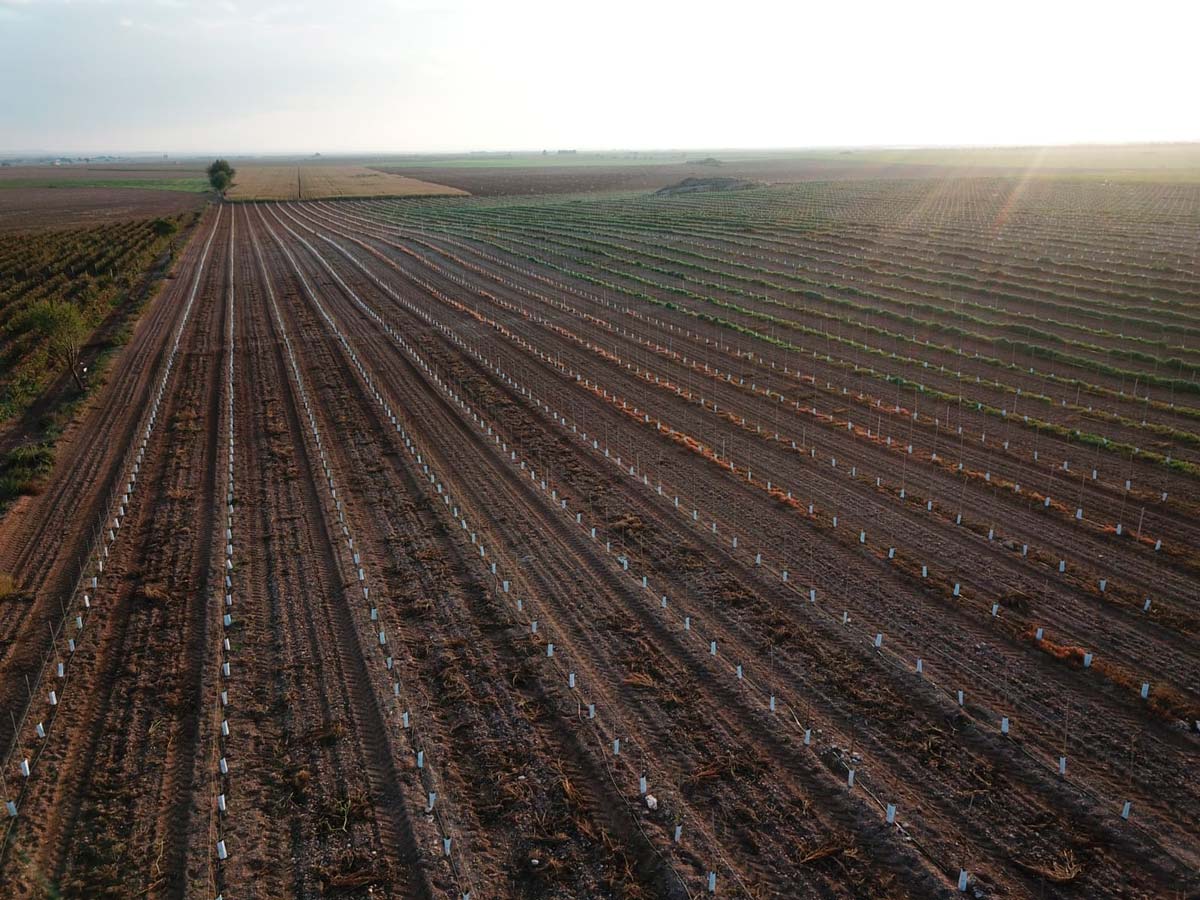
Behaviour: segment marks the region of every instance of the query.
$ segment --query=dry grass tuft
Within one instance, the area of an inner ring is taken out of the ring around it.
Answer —
[[[347,892],[362,897],[364,888],[388,881],[389,875],[385,868],[374,860],[366,858],[361,851],[348,850],[330,864],[319,865],[314,869],[320,881],[322,896],[336,896]]]
[[[4,572],[0,572],[0,602],[16,599],[20,597],[23,593],[11,575]]]
[[[837,841],[830,841],[804,854],[799,861],[801,865],[809,865],[824,859],[835,856],[841,853],[846,849],[844,845]]]
[[[560,785],[563,792],[564,798],[568,805],[573,808],[581,806],[582,802],[581,796],[568,777],[564,773],[560,777]]]
[[[644,672],[636,672],[624,678],[623,683],[624,685],[642,688],[653,688],[655,684],[654,680]]]
[[[1062,645],[1044,637],[1040,641],[1036,641],[1036,630],[1031,626],[1021,637],[1035,642],[1037,647],[1044,652],[1060,660],[1082,664],[1085,651],[1083,647],[1072,645]]]
[[[1018,864],[1029,872],[1057,885],[1064,885],[1072,883],[1078,879],[1083,871],[1082,867],[1076,860],[1073,852],[1069,850],[1063,850],[1055,861],[1049,864],[1039,864],[1025,863],[1018,860]]]
[[[609,526],[611,530],[623,536],[627,536],[641,532],[644,528],[644,524],[638,516],[631,514],[627,514],[614,520]]]
[[[1200,705],[1171,684],[1158,683],[1151,686],[1147,703],[1148,709],[1158,717],[1170,721],[1181,720],[1188,723],[1200,720]],[[1121,666],[1097,657],[1092,660],[1092,668],[1096,673],[1114,684],[1131,691],[1140,692],[1143,678]],[[1038,648],[1049,655],[1074,665],[1082,666],[1085,651],[1082,647],[1058,644],[1044,637],[1041,641],[1036,641],[1034,628],[1029,628],[1021,637],[1035,642]]]
[[[140,586],[137,590],[136,596],[141,603],[149,606],[164,605],[168,603],[170,599],[170,595],[162,584],[157,582],[150,582]]]

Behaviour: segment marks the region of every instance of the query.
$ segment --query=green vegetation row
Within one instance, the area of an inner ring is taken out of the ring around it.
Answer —
[[[939,258],[957,257],[972,268],[981,269],[997,263],[978,255],[981,251],[973,245],[956,252],[934,233],[931,238],[924,226],[916,238],[882,225],[869,226],[859,222],[833,220],[815,213],[797,223],[789,223],[785,218],[761,215],[762,207],[771,205],[769,198],[782,195],[790,200],[794,192],[777,189],[764,190],[740,192],[736,200],[715,200],[716,194],[666,200],[650,197],[565,204],[553,207],[553,218],[590,217],[627,227],[647,227],[676,234],[689,230],[729,238],[730,234],[753,235],[755,241],[782,239],[777,232],[808,240],[820,234],[842,242],[848,235],[862,231],[872,240],[883,234],[891,242],[907,236],[926,250],[937,248]],[[1195,293],[1162,286],[1162,291],[1179,293],[1180,302],[1168,304],[1157,296],[1128,294],[1119,298],[1119,302],[1103,303],[1108,314],[1118,314],[1137,298],[1153,306],[1155,314],[1166,311],[1165,306],[1176,307],[1186,314],[1194,310]],[[1023,258],[1013,252],[1026,246],[1025,268],[1032,275],[1045,276],[1034,264],[1042,266],[1050,264],[1044,244],[1009,241],[1004,245],[1006,269]],[[492,216],[533,213],[542,218],[548,213],[544,204],[496,208],[467,207],[460,211]],[[1060,292],[1058,298],[1071,306],[1077,305],[1079,298]],[[1106,287],[1109,293],[1120,292],[1124,286],[1113,283]],[[1096,274],[1111,277],[1112,270],[1087,269]],[[1152,271],[1140,266],[1138,277],[1144,277]],[[1069,267],[1088,269],[1076,263],[1069,263]],[[1095,245],[1076,248],[1095,250]],[[1190,282],[1186,279],[1181,283],[1190,288]]]
[[[1001,338],[1001,342],[992,344],[1015,354],[1019,350],[1025,350],[1035,357],[1071,364],[1075,361],[1070,355],[1037,345],[1029,341],[1015,341],[1010,338]],[[1035,369],[1031,369],[1033,374],[1051,378],[1058,383],[1088,391],[1099,396],[1108,396],[1120,402],[1127,400],[1124,394],[1110,388],[1098,386],[1078,378],[1064,378],[1053,373],[1037,373]],[[464,211],[462,207],[444,206],[422,211],[419,224],[425,225],[430,224],[430,220],[443,222],[461,220],[468,217],[455,215]],[[1152,409],[1170,414],[1193,418],[1200,418],[1200,412],[1190,407],[1178,407],[1155,400],[1147,402],[1143,409]],[[1109,366],[1106,371],[1113,377],[1125,377],[1136,379],[1141,377],[1140,373],[1115,366]],[[746,296],[752,299],[760,299],[758,295],[729,288],[727,284],[717,284],[701,281],[702,286],[724,290],[726,288],[736,296]],[[1185,364],[1183,360],[1174,357],[1162,358],[1147,354],[1150,359],[1156,360],[1155,365],[1176,366],[1182,369]],[[996,366],[1001,366],[1006,371],[1012,371],[1012,364],[992,357],[980,356],[979,360],[985,360]],[[924,327],[923,321],[900,315],[895,320],[914,326]],[[960,333],[964,336],[970,336],[970,332],[957,330],[954,326],[942,325],[939,330],[951,335]],[[657,268],[669,277],[680,277],[686,274],[673,270],[666,270],[661,267],[651,267]],[[1164,379],[1160,376],[1159,384],[1179,386],[1181,379]],[[1087,367],[1100,373],[1104,363],[1097,364],[1090,360],[1085,360]],[[886,333],[896,339],[911,343],[911,338],[907,335],[897,335],[891,331]],[[1128,419],[1121,419],[1132,428],[1141,428],[1146,427],[1135,421]],[[795,293],[808,299],[815,299],[812,293],[802,290]],[[481,226],[475,226],[475,231],[486,230],[489,225],[493,227],[498,223],[489,222]],[[940,348],[948,353],[958,354],[958,348],[947,346]],[[1195,381],[1185,381],[1184,391],[1194,386]],[[857,294],[870,296],[869,292],[857,290]],[[572,204],[572,206],[589,206],[592,204]],[[634,263],[629,263],[645,268],[640,262]],[[546,219],[552,219],[555,217],[547,214]],[[840,289],[839,285],[833,285],[833,289]],[[557,213],[559,208],[555,207],[552,212]],[[1098,352],[1104,352],[1104,348],[1098,348]],[[1095,415],[1091,410],[1087,410],[1088,414]],[[867,308],[873,313],[875,308]],[[923,343],[921,347],[931,346]],[[617,270],[609,269],[615,274]],[[812,311],[805,309],[806,314]],[[729,273],[719,273],[725,276]],[[1147,376],[1146,381],[1152,380]],[[1106,416],[1112,414],[1100,414]]]
[[[660,209],[647,198],[639,202],[580,204],[566,204],[554,208],[550,215],[545,207],[509,207],[499,210],[459,207],[450,214],[461,221],[471,221],[483,227],[514,224],[540,224],[550,220],[562,223],[573,222],[588,230],[599,224],[644,233],[649,241],[660,243],[664,231],[673,236],[686,235],[733,244],[752,252],[765,250],[764,244],[777,246],[784,253],[794,255],[800,250],[793,241],[802,236],[807,245],[822,243],[828,253],[845,254],[849,248],[870,252],[868,245],[847,245],[847,227],[840,224],[836,230],[807,227],[784,238],[761,226],[753,228],[753,240],[744,237],[745,228],[736,226],[736,220],[726,222],[711,210],[696,220],[678,214],[677,208],[672,216],[650,211]],[[1194,294],[1185,295],[1190,303],[1180,312],[1156,308],[1152,320],[1128,314],[1128,302],[1092,301],[1090,305],[1077,297],[1045,288],[1030,288],[1048,297],[1033,297],[1010,292],[1009,285],[994,278],[984,281],[964,273],[923,269],[931,277],[930,286],[953,290],[972,290],[998,300],[1035,306],[1068,318],[1083,317],[1120,326],[1200,334],[1200,328],[1181,326],[1166,320],[1176,318],[1183,322],[1194,322]],[[979,270],[996,262],[972,257],[968,263]],[[1119,299],[1125,292],[1113,282],[1104,289]],[[912,262],[904,257],[895,264],[908,267]],[[948,253],[941,249],[937,255],[943,259]],[[1005,260],[1005,267],[1011,267],[1014,260]]]
[[[718,194],[692,195],[663,202],[662,198],[644,198],[645,205],[655,204],[677,222],[690,209],[693,222],[719,222],[734,202],[738,224],[757,233],[773,227],[810,231],[815,227],[834,228],[837,235],[860,232],[875,238],[902,239],[927,249],[938,248],[940,257],[957,255],[974,268],[986,264],[984,256],[1002,247],[1005,267],[1023,261],[1029,274],[1042,276],[1041,267],[1051,264],[1105,282],[1119,265],[1149,285],[1152,278],[1155,293],[1174,295],[1175,301],[1151,295],[1143,298],[1158,306],[1177,305],[1184,310],[1194,305],[1193,274],[1162,263],[1148,264],[1127,256],[1128,247],[1138,246],[1140,252],[1164,255],[1168,252],[1191,259],[1194,251],[1193,231],[1200,223],[1196,212],[1197,192],[1179,200],[1188,212],[1171,220],[1157,208],[1152,216],[1138,217],[1128,209],[1117,208],[1102,215],[1095,209],[1075,217],[1058,206],[1038,209],[1039,218],[1019,217],[1017,227],[996,229],[992,223],[934,216],[922,211],[915,229],[904,226],[905,217],[914,211],[913,204],[883,203],[898,186],[882,182],[884,195],[872,197],[869,213],[855,207],[851,218],[830,215],[830,207],[844,213],[852,211],[842,196],[864,188],[842,184],[808,185],[753,193],[752,204]],[[1122,258],[1101,268],[1073,257],[1120,252]],[[811,204],[809,191],[818,187],[832,187],[832,193]],[[1057,262],[1046,256],[1049,251],[1067,254]],[[1144,246],[1148,229],[1153,229],[1152,248]],[[927,199],[928,184],[923,186],[916,199]],[[989,241],[982,248],[977,241],[985,233]],[[965,238],[969,243],[955,250],[954,243]],[[1175,286],[1162,283],[1168,274]],[[1096,227],[1098,220],[1106,223],[1103,229]]]
[[[672,233],[671,249],[732,266],[738,265],[771,275],[805,281],[794,274],[736,263],[726,257],[707,254],[701,250],[715,251],[731,245],[747,255],[777,252],[792,258],[814,252],[814,244],[833,259],[827,263],[867,274],[878,279],[902,279],[949,292],[964,291],[987,298],[994,303],[979,302],[959,295],[948,297],[893,286],[894,290],[934,301],[932,307],[948,313],[947,302],[985,312],[995,311],[994,302],[1037,307],[1068,318],[1060,320],[1048,319],[1041,315],[1004,309],[1008,316],[1042,322],[1096,336],[1104,336],[1165,347],[1165,342],[1087,326],[1072,320],[1076,318],[1087,318],[1110,324],[1191,336],[1200,336],[1200,326],[1165,321],[1159,312],[1154,319],[1104,312],[1080,303],[1065,304],[1011,292],[1009,283],[993,278],[986,280],[961,272],[949,272],[922,266],[911,258],[875,259],[875,263],[893,266],[900,271],[890,271],[865,263],[849,251],[856,249],[868,254],[873,248],[848,243],[846,235],[829,236],[813,233],[803,249],[794,244],[781,244],[777,251],[763,245],[765,241],[751,242],[727,236],[707,235],[682,242],[678,239],[683,230]],[[615,234],[627,239],[636,239],[662,249],[663,232],[652,229],[613,229],[606,220],[589,220],[576,230],[589,234]],[[1022,285],[1023,289],[1039,293],[1044,289]],[[698,249],[691,251],[681,250],[681,243]],[[545,226],[548,217],[541,217],[534,221]],[[705,241],[716,243],[718,247],[709,246]],[[1009,264],[1008,268],[1028,268]]]
[[[964,403],[972,410],[1007,421],[1015,420],[1005,410],[960,394],[953,394],[905,377],[861,368],[849,361],[809,349],[716,314],[700,311],[684,305],[555,263],[525,249],[505,245],[493,238],[482,238],[476,233],[467,233],[468,238],[495,248],[511,256],[560,273],[570,278],[683,314],[788,351],[808,353],[832,366],[849,369],[903,388],[911,389],[934,400],[955,404]],[[1074,429],[1026,415],[1017,420],[1027,427],[1062,439],[1100,448],[1127,457],[1131,456],[1189,474],[1200,475],[1200,466],[1079,429]],[[750,318],[820,338],[827,338],[826,334],[759,311],[745,309],[734,304],[691,294],[681,289],[680,294]],[[918,365],[922,361],[903,357],[845,338],[837,338],[838,342],[878,357]],[[1146,426],[1150,430],[1191,444],[1197,437],[1187,432],[1177,432],[1164,426]],[[1051,404],[1051,399],[1042,395],[1022,393],[1023,398]],[[1011,387],[997,381],[992,384],[998,389],[1015,393]],[[1141,427],[1130,420],[1120,419],[1131,427]],[[1120,418],[1103,414],[1102,418]],[[969,380],[960,375],[959,381]]]
[[[890,308],[901,301],[850,285],[819,281],[785,273],[769,273],[809,287],[795,287],[762,277],[762,268],[674,248],[677,256],[594,238],[590,233],[541,227],[517,226],[514,230],[569,249],[593,248],[592,254],[704,287],[794,309],[767,296],[728,287],[728,280],[795,296],[847,310],[869,317],[876,316],[917,328],[1024,353],[1036,358],[1049,359],[1097,373],[1118,374],[1129,371],[1046,347],[1040,344],[990,335],[927,318],[912,316],[912,310],[934,315],[951,315],[974,325],[996,328],[1089,352],[1169,368],[1187,369],[1191,377],[1185,381],[1136,371],[1129,374],[1153,385],[1193,385],[1197,368],[1178,357],[1163,357],[1135,349],[1107,347],[1063,337],[1030,324],[996,322],[920,300],[905,302],[906,313]],[[805,308],[802,312],[861,327],[861,321]],[[818,287],[872,301],[871,305],[860,304],[814,289]],[[746,275],[715,268],[679,256],[720,264],[753,274]],[[707,281],[693,276],[692,271],[727,280],[723,282]],[[896,286],[893,290],[920,298],[927,295]],[[1127,337],[1152,346],[1166,346],[1163,342]],[[646,259],[664,263],[657,266]],[[1054,325],[1054,320],[1039,320]],[[1102,336],[1110,333],[1096,330]]]

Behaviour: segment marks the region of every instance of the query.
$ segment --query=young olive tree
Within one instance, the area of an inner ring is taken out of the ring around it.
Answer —
[[[34,308],[32,318],[33,325],[45,340],[48,354],[52,360],[67,368],[81,393],[85,389],[79,370],[80,354],[89,334],[87,325],[79,309],[75,304],[65,301],[43,301]]]

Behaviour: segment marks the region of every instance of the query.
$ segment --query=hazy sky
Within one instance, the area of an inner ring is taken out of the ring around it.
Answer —
[[[1061,2],[1057,0],[825,2],[583,0],[281,0],[274,2],[163,0],[0,0],[0,150],[103,151],[396,151],[573,148],[762,147],[881,144],[1001,144],[1200,139],[1200,2]]]

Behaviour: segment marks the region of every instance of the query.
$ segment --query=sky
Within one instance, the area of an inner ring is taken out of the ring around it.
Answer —
[[[830,146],[993,145],[1200,140],[1199,2],[1016,0],[802,2],[618,0],[266,0],[0,0],[0,151],[224,153],[394,153],[484,150],[825,147]]]

